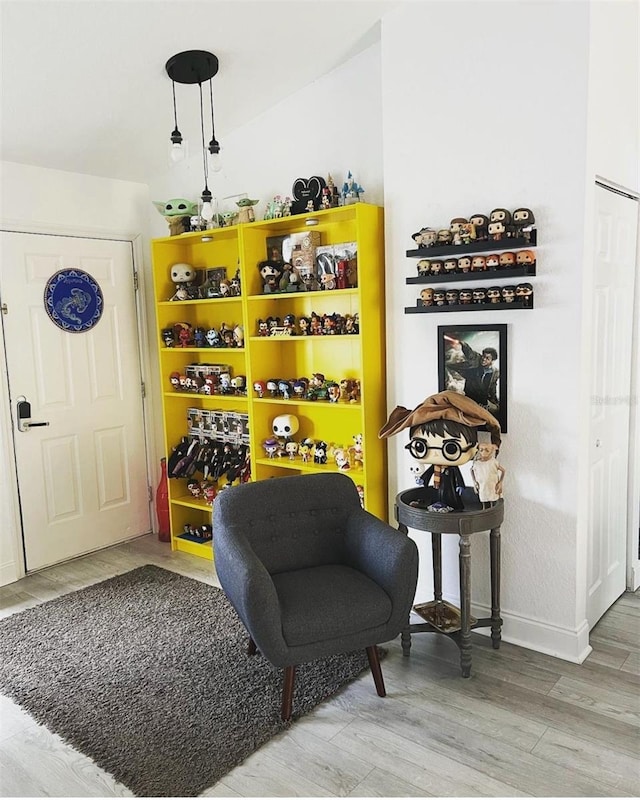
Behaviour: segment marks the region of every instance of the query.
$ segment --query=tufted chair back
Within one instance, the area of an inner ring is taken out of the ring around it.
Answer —
[[[314,481],[300,480],[300,476],[262,481],[235,488],[233,493],[221,492],[214,505],[214,528],[215,524],[215,509],[219,507],[227,519],[232,521],[229,527],[242,535],[270,574],[324,565],[349,563],[345,543],[345,532],[349,515],[361,508],[358,493],[352,481],[336,473],[314,476]]]

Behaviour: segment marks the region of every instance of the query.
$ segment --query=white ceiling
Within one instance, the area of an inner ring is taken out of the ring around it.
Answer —
[[[217,138],[224,148],[224,135],[347,60],[379,37],[378,19],[398,2],[362,0],[127,0],[0,0],[2,49],[1,156],[4,160],[81,173],[144,182],[167,169],[168,143],[173,124],[171,83],[164,69],[167,58],[183,50],[200,49],[216,53],[221,67],[213,82]],[[198,86],[176,85],[179,129],[197,147],[200,128]]]

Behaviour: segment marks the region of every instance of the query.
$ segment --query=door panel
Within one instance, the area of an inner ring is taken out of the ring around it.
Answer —
[[[594,281],[591,318],[594,332],[591,363],[590,480],[588,543],[588,583],[587,614],[591,628],[626,588],[627,496],[629,462],[629,446],[633,307],[638,207],[635,201],[596,186]]]
[[[150,531],[150,522],[142,397],[131,245],[123,242],[3,232],[0,289],[9,312],[3,316],[22,517],[27,570],[34,570]],[[89,273],[101,287],[105,307],[100,321],[90,331],[75,333],[61,330],[49,319],[44,306],[44,291],[49,278],[62,268],[76,267]],[[31,420],[49,425],[18,431],[15,406],[21,396],[31,402]]]

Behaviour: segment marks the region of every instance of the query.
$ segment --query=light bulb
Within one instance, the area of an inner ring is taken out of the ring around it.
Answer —
[[[203,203],[200,214],[207,222],[211,222],[214,216],[214,211],[212,203],[209,200]]]
[[[184,160],[186,155],[185,148],[182,143],[172,143],[170,147],[169,157],[171,162],[175,164],[180,162]]]
[[[208,153],[208,160],[209,170],[216,173],[221,171],[223,165],[221,156],[219,151],[214,153]]]

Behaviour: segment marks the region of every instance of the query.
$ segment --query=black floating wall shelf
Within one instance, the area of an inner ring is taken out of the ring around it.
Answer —
[[[436,313],[459,312],[479,312],[505,310],[533,310],[533,299],[530,304],[526,305],[522,302],[516,302],[508,303],[504,302],[498,303],[472,304],[463,304],[436,306],[414,306],[405,308],[405,314],[421,314]]]
[[[460,245],[452,245],[425,247],[406,251],[407,257],[424,258],[433,258],[441,256],[450,256],[474,254],[486,252],[497,252],[531,248],[537,245],[537,229],[532,229],[529,241],[523,237],[515,237],[502,239],[498,241],[492,240],[483,241]]]
[[[530,277],[536,275],[536,268],[535,264],[511,268],[466,272],[468,273],[442,273],[438,275],[432,275],[428,274],[421,276],[406,278],[406,284],[430,284],[469,281],[484,281],[498,279],[504,279],[522,277]]]

